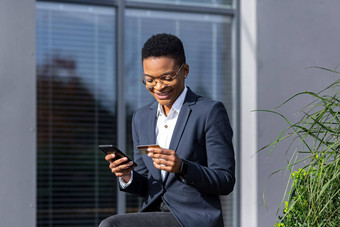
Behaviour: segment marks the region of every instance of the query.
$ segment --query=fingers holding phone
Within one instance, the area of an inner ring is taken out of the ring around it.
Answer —
[[[129,182],[131,175],[131,171],[138,165],[132,161],[129,157],[117,148],[112,145],[100,145],[99,148],[101,150],[106,154],[105,159],[110,163],[109,165],[109,169],[110,167],[112,173],[114,173],[117,177],[121,177],[125,182]]]
[[[117,159],[115,154],[113,153],[107,155],[106,154],[105,159],[110,162],[109,167],[113,173],[115,173],[117,177],[121,177],[125,175],[127,175],[127,173],[130,173],[135,167],[133,162],[131,161],[126,157],[119,158]]]

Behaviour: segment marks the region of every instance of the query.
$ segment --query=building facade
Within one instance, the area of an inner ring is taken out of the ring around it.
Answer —
[[[265,0],[234,1],[222,0],[145,1],[83,0],[65,1],[2,0],[0,10],[0,180],[0,218],[2,226],[96,226],[101,219],[111,214],[137,211],[140,204],[140,199],[118,191],[115,177],[110,174],[102,155],[97,148],[97,144],[112,143],[131,154],[132,150],[130,122],[133,111],[153,100],[139,81],[142,69],[139,51],[146,39],[154,33],[164,32],[176,34],[183,40],[190,69],[187,85],[198,93],[223,102],[228,110],[235,133],[234,141],[238,167],[236,189],[229,197],[222,197],[225,226],[273,226],[283,190],[282,179],[278,176],[267,181],[269,175],[283,163],[285,147],[269,156],[265,153],[255,154],[258,149],[273,140],[286,124],[274,117],[252,112],[252,110],[272,108],[293,94],[302,90],[319,91],[335,77],[325,75],[321,80],[318,72],[305,68],[316,65],[334,69],[339,62],[337,42],[340,31],[338,22],[339,16],[336,10],[340,5],[337,1],[287,1],[277,2]],[[262,194],[267,183],[266,198],[268,209],[264,206]],[[286,111],[294,111],[294,106],[290,106]]]

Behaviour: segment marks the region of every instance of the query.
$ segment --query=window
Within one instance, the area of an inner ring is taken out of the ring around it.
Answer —
[[[97,148],[98,144],[118,144],[118,135],[122,135],[127,154],[132,155],[131,116],[136,109],[153,101],[153,98],[139,81],[142,70],[140,53],[143,43],[153,34],[162,32],[176,34],[183,41],[190,70],[186,83],[194,92],[223,102],[228,110],[231,121],[233,121],[232,111],[235,105],[233,101],[234,87],[232,46],[233,48],[234,15],[230,0],[194,0],[160,1],[126,0],[124,5],[116,1],[93,1],[94,6],[87,0],[80,4],[37,1],[37,61],[38,107],[38,187],[37,191],[38,203],[37,226],[97,226],[102,219],[119,211],[134,212],[140,208],[141,199],[129,194],[122,196],[117,190],[117,179],[110,172],[103,155]],[[234,193],[222,198],[225,226],[234,226]],[[123,37],[124,45],[123,54],[117,50],[117,37]],[[124,24],[118,24],[118,17],[123,17]],[[124,95],[118,94],[122,82]],[[116,64],[123,58],[124,65]],[[122,112],[117,106],[126,106]],[[117,125],[123,123],[124,129]]]
[[[126,15],[126,82],[127,86],[126,99],[128,106],[134,106],[134,110],[153,101],[153,99],[142,85],[138,79],[142,73],[142,66],[140,54],[142,46],[147,39],[153,34],[164,32],[174,34],[180,37],[183,42],[186,53],[187,61],[190,67],[190,71],[186,83],[195,91],[199,94],[218,100],[223,101],[230,111],[231,97],[231,49],[232,19],[227,16],[219,16],[200,14],[177,13],[145,10],[127,10]]]
[[[104,155],[98,152],[97,145],[115,143],[116,134],[115,87],[115,33],[113,25],[115,21],[115,12],[113,8],[49,3],[37,3],[37,68],[38,102],[38,187],[37,194],[38,226],[95,226],[99,220],[112,213],[116,213],[115,179],[108,170],[107,163],[103,159]]]
[[[132,115],[135,110],[149,103],[155,101],[139,80],[140,76],[143,73],[140,52],[143,44],[151,35],[164,32],[174,34],[181,38],[186,52],[187,63],[190,65],[190,72],[186,81],[186,86],[189,86],[196,93],[213,99],[223,101],[231,118],[231,94],[232,90],[231,55],[231,42],[232,18],[227,16],[186,13],[168,12],[145,10],[137,10],[131,9],[126,11],[126,31],[125,35],[126,49],[125,53],[126,59],[126,87],[127,125],[127,142],[126,146],[131,155],[133,151],[132,141],[130,136],[132,132],[130,127]],[[223,196],[224,206],[226,213],[225,222],[231,223],[232,207],[232,200],[228,197],[228,201]],[[127,200],[128,207],[131,207],[138,203],[128,195]]]
[[[186,5],[191,6],[189,5],[197,6],[197,5],[213,7],[229,7],[233,4],[233,0],[172,0],[174,1],[168,0],[135,0],[133,1],[142,2],[146,2],[161,3],[181,5]],[[127,0],[129,1],[131,0]]]

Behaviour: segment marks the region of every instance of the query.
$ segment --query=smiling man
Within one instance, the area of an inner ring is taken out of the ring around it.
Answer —
[[[222,210],[219,196],[229,194],[233,189],[235,182],[235,164],[232,140],[232,132],[227,113],[223,104],[195,94],[190,88],[185,86],[185,81],[189,73],[189,66],[186,61],[183,45],[180,39],[170,34],[157,34],[147,40],[142,50],[142,60],[144,73],[141,78],[143,84],[156,101],[136,111],[133,117],[132,126],[134,149],[134,160],[137,164],[136,168],[124,158],[113,161],[115,154],[109,154],[104,158],[110,162],[109,166],[112,172],[119,178],[121,190],[143,197],[144,201],[140,213],[134,213],[111,216],[101,222],[100,227],[123,226],[223,226]],[[136,147],[140,145],[150,145],[155,143],[160,147],[148,148],[148,154],[142,154]]]

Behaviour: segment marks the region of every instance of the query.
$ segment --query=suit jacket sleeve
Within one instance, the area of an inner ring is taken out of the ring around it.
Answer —
[[[143,161],[141,156],[137,150],[136,146],[139,144],[139,139],[136,128],[135,115],[134,113],[132,120],[132,133],[134,145],[134,160],[137,164],[137,166],[133,174],[133,179],[130,185],[124,189],[120,187],[122,191],[124,191],[129,192],[141,197],[146,197],[148,192],[148,180],[147,178],[148,174],[148,170]]]
[[[189,160],[185,160],[188,164],[187,175],[184,182],[201,192],[210,194],[225,195],[232,192],[235,182],[235,167],[234,152],[232,142],[232,135],[233,133],[229,121],[227,113],[223,104],[219,102],[214,102],[205,116],[204,131],[205,137],[206,165],[202,165],[198,162],[194,162]]]

